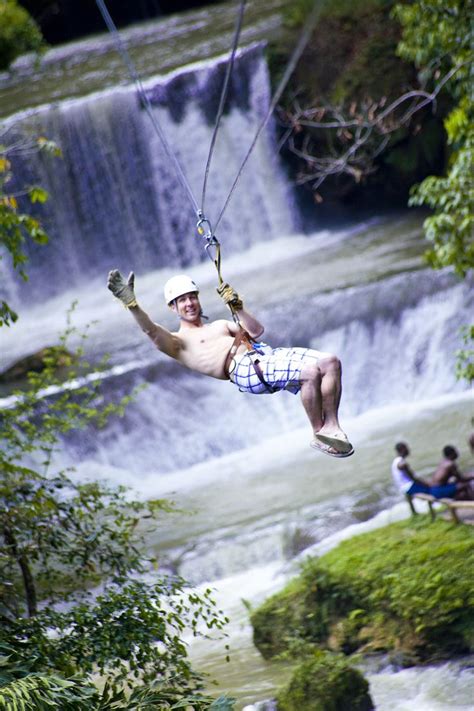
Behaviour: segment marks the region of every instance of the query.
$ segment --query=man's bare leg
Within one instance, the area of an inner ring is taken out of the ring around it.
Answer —
[[[309,364],[303,368],[301,375],[301,394],[302,402],[313,429],[314,437],[321,435],[336,439],[336,442],[325,442],[330,448],[330,453],[336,453],[340,451],[346,451],[351,448],[345,434],[341,428],[338,419],[338,410],[342,393],[341,378],[341,365],[339,359],[333,355],[320,360],[317,366],[313,364]],[[344,443],[343,447],[339,447],[340,442]],[[337,448],[332,446],[337,443]]]
[[[321,389],[322,375],[320,368],[316,365],[311,364],[304,367],[301,373],[301,387],[300,392],[302,403],[315,434],[320,431],[324,424],[323,413],[323,402]]]
[[[323,408],[323,425],[319,433],[326,433],[330,434],[339,433],[343,433],[338,420],[338,411],[342,393],[341,378],[342,369],[339,359],[334,356],[330,356],[319,361],[319,365],[322,377],[321,382],[321,389]]]

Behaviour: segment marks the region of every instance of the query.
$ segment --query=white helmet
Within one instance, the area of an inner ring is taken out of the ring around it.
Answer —
[[[165,300],[168,305],[181,295],[191,292],[199,293],[199,289],[194,281],[189,277],[185,275],[178,275],[169,279],[164,286],[164,294]]]

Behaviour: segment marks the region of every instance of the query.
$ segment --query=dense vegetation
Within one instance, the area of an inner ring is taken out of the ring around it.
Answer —
[[[58,708],[108,709],[174,708],[177,703],[196,710],[211,708],[231,709],[232,701],[223,699],[214,707],[212,699],[200,693],[203,679],[192,670],[182,638],[184,631],[199,634],[201,630],[220,630],[227,620],[214,606],[210,589],[200,593],[187,589],[185,580],[159,572],[157,560],[147,551],[146,538],[158,518],[170,510],[167,501],[137,501],[123,488],[115,488],[99,482],[76,481],[72,471],[60,465],[63,438],[78,430],[103,426],[108,418],[122,415],[130,395],[115,404],[103,397],[100,373],[106,369],[107,361],[94,365],[93,371],[84,359],[85,334],[81,335],[69,324],[57,347],[46,349],[39,372],[29,372],[22,388],[15,391],[0,414],[0,708],[22,708]],[[93,682],[98,673],[101,678],[100,689]]]
[[[474,642],[474,600],[471,575],[474,563],[474,532],[471,527],[453,525],[441,520],[430,522],[426,516],[351,538],[321,558],[308,561],[301,574],[282,591],[265,602],[252,616],[255,643],[266,659],[285,652],[300,654],[309,646],[320,646],[349,654],[357,650],[367,652],[381,651],[396,652],[397,659],[404,659],[405,663],[440,658],[472,649]]]
[[[25,9],[19,5],[16,0],[1,0],[0,5],[0,71],[7,68],[16,57],[28,51],[38,51],[42,49],[43,45],[43,39],[42,34],[38,26]]]

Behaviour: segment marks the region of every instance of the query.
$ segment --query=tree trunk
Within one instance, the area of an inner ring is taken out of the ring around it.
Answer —
[[[37,615],[37,599],[34,579],[29,564],[25,555],[18,552],[18,548],[16,539],[11,529],[6,526],[4,528],[4,535],[6,543],[11,549],[12,555],[16,560],[20,568],[22,576],[28,613],[29,618]]]

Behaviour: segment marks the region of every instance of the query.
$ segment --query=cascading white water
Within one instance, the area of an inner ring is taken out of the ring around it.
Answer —
[[[196,233],[196,216],[146,112],[141,108],[135,87],[129,86],[43,107],[11,117],[6,123],[11,139],[26,136],[45,136],[57,142],[63,152],[62,160],[31,154],[15,163],[15,178],[19,186],[37,182],[50,192],[51,198],[40,211],[52,241],[47,249],[31,247],[30,280],[27,289],[18,288],[23,297],[44,299],[66,288],[102,274],[113,264],[120,267],[126,265],[140,272],[167,266],[181,267],[204,259],[203,240]],[[179,161],[199,205],[216,108],[225,70],[225,57],[214,61],[183,69],[170,76],[146,80],[145,89],[164,133]],[[211,221],[217,218],[244,157],[269,104],[269,80],[262,44],[241,51],[237,56],[226,109],[221,123],[207,190],[206,215]],[[296,217],[292,207],[291,190],[275,155],[273,130],[270,126],[258,143],[245,170],[245,183],[237,189],[221,223],[219,232],[229,254],[252,244],[294,230]],[[6,295],[15,300],[19,296],[11,291]]]
[[[263,323],[269,323],[268,339],[271,344],[311,346],[339,354],[344,367],[343,416],[353,416],[373,408],[436,397],[463,387],[454,377],[452,355],[459,343],[459,327],[468,320],[474,304],[473,290],[447,274],[436,274],[426,271],[397,275],[380,282],[292,300],[271,308],[261,304],[258,311]],[[158,476],[253,445],[270,436],[304,426],[305,417],[298,397],[285,393],[275,397],[241,395],[232,384],[202,378],[159,356],[143,337],[148,363],[131,369],[120,377],[112,376],[104,382],[104,391],[114,397],[124,394],[140,383],[147,382],[147,388],[128,409],[124,419],[113,421],[105,431],[95,432],[88,438],[81,433],[70,445],[71,459],[98,458],[103,464],[126,469],[131,478],[145,472]],[[208,423],[196,437],[196,422]],[[260,276],[271,283],[271,273]]]

